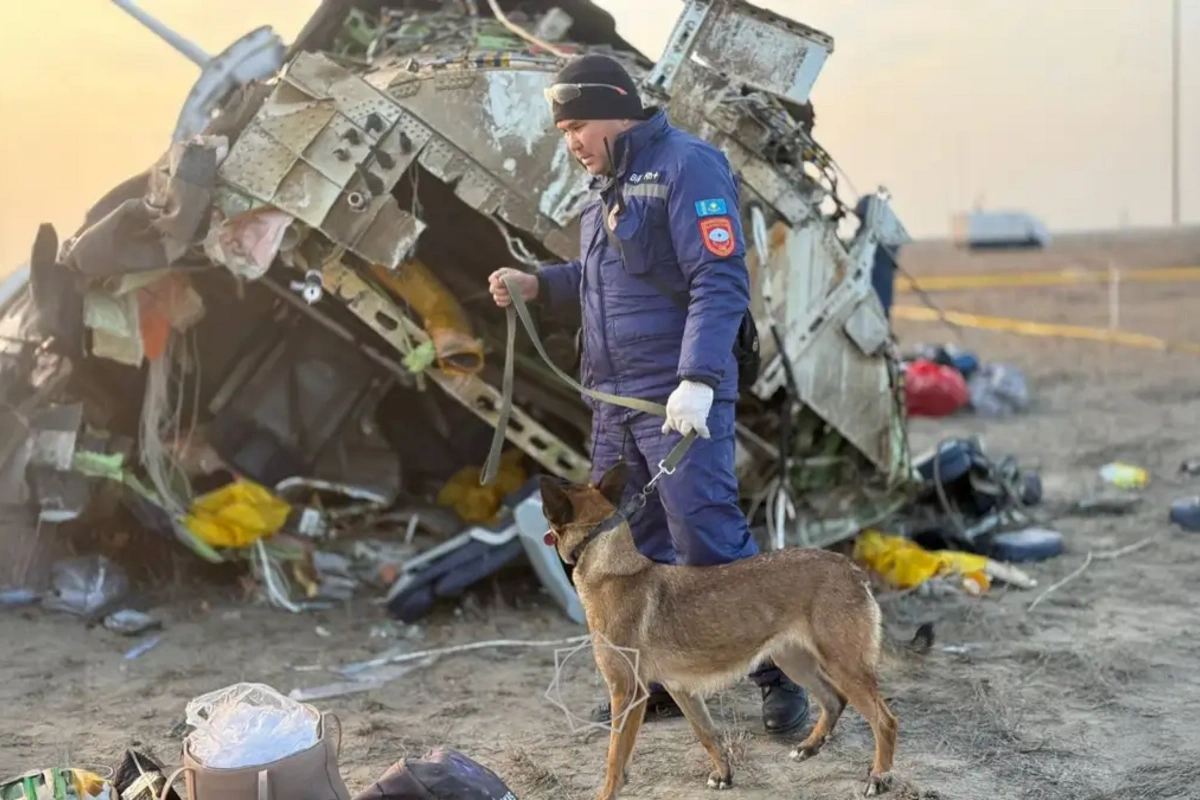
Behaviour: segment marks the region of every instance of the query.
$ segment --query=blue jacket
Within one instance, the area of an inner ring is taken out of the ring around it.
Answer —
[[[583,338],[581,384],[590,389],[663,402],[684,378],[713,386],[716,400],[737,399],[737,366],[732,350],[738,328],[750,300],[737,184],[725,155],[710,144],[670,125],[663,110],[655,110],[649,118],[621,134],[611,145],[615,177],[597,177],[592,184],[595,196],[580,214],[581,259],[543,267],[539,274],[539,300],[551,307],[577,302],[582,306]],[[603,226],[620,199],[624,204],[610,236]],[[659,288],[674,291],[676,298],[665,295]],[[686,299],[686,313],[679,304]]]

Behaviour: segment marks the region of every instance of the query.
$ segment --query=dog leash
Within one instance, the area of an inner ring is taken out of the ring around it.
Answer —
[[[502,278],[511,298],[510,304],[506,309],[506,353],[502,384],[502,400],[488,456],[481,473],[480,483],[485,486],[493,483],[499,468],[500,458],[512,408],[513,398],[516,325],[518,318],[542,359],[558,378],[572,388],[584,395],[600,401],[665,418],[666,406],[650,401],[586,389],[554,364],[545,350],[527,306],[516,286],[507,278]],[[697,437],[696,431],[692,431],[681,439],[658,465],[658,471],[639,495],[642,499],[642,506],[660,476],[672,474]]]

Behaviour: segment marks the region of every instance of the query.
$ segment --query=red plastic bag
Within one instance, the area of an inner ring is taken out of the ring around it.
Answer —
[[[908,416],[942,417],[951,414],[966,406],[969,401],[969,392],[964,377],[953,367],[940,365],[925,359],[917,359],[909,364],[904,374],[906,403]]]

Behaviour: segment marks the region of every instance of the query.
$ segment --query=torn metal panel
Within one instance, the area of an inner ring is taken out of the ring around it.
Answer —
[[[542,91],[552,83],[557,64],[553,61],[505,53],[488,62],[445,65],[439,62],[388,67],[368,74],[366,78],[437,132],[442,141],[432,142],[421,155],[421,165],[442,180],[455,186],[459,197],[482,213],[496,212],[506,221],[541,238],[548,248],[564,258],[573,257],[578,248],[575,224],[589,193],[589,176],[576,165],[554,123]]]
[[[431,132],[356,74],[320,55],[302,54],[291,63],[280,82],[239,137],[220,170],[221,179],[257,200],[285,211],[366,260],[395,268],[411,250],[424,224],[398,206],[390,192],[427,142]],[[235,214],[247,204],[222,192],[226,213]]]
[[[767,92],[797,104],[806,102],[821,69],[834,48],[833,38],[824,33],[741,0],[687,0],[661,58],[647,82],[670,94],[682,74],[692,69],[716,69],[732,76],[749,88]]]
[[[819,414],[872,462],[885,471],[891,467],[894,449],[891,424],[894,413],[888,366],[883,350],[888,340],[888,330],[870,286],[869,262],[852,261],[828,226],[794,229],[779,221],[768,233],[766,264],[761,263],[756,247],[747,256],[755,265],[755,317],[763,322],[769,314],[780,328],[800,393],[799,400]],[[761,398],[768,398],[785,385],[786,374],[774,340],[764,328],[760,352],[765,366],[752,391]],[[770,307],[763,301],[763,287],[769,281]]]

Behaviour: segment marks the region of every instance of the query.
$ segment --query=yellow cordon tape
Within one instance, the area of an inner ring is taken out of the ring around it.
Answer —
[[[895,287],[897,292],[926,291],[946,291],[991,288],[1024,288],[1109,283],[1110,273],[1106,270],[1077,270],[1038,271],[1001,273],[932,275],[914,279],[897,277]],[[1120,283],[1163,282],[1200,280],[1200,265],[1150,269],[1128,269],[1119,271]]]
[[[892,308],[892,318],[923,322],[944,322],[960,327],[1013,333],[1024,336],[1089,340],[1145,349],[1200,355],[1200,344],[1189,342],[1175,342],[1158,337],[1126,331],[1084,326],[1035,322],[1026,320],[978,315],[951,311],[941,312],[926,307],[897,305]]]

